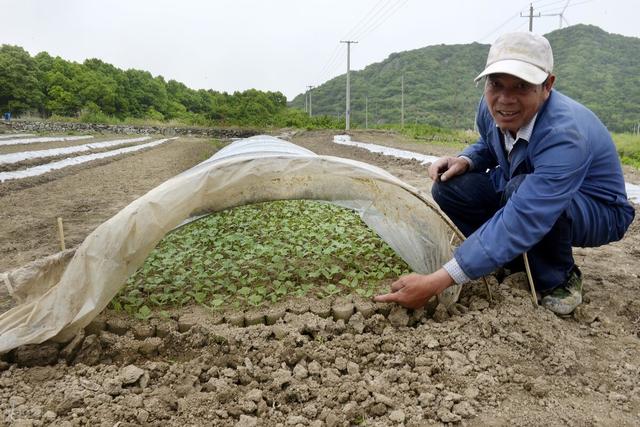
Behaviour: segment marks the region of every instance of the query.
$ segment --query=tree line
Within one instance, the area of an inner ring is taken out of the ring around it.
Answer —
[[[15,116],[27,113],[34,113],[45,118],[53,116],[73,117],[96,122],[124,121],[132,118],[159,121],[171,120],[192,125],[281,126],[323,126],[332,127],[337,125],[336,121],[327,117],[318,117],[310,120],[304,112],[287,108],[286,97],[280,92],[263,91],[252,89],[231,94],[212,90],[194,90],[175,80],[166,81],[162,76],[152,76],[150,72],[133,69],[123,70],[97,59],[87,59],[82,64],[54,57],[45,52],[32,56],[20,46],[4,45],[0,46],[0,113],[10,112]]]

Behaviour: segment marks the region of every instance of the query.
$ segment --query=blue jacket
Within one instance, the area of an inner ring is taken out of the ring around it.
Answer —
[[[546,235],[563,212],[567,212],[572,221],[573,246],[597,246],[621,239],[636,213],[627,199],[621,165],[609,132],[597,117],[585,107],[553,89],[538,113],[530,141],[516,144],[511,153],[511,162],[507,161],[500,137],[500,132],[484,100],[480,103],[477,119],[480,139],[461,153],[471,159],[475,172],[488,170],[496,191],[502,191],[509,180],[524,170],[529,173],[502,209],[464,241],[454,254],[459,265],[470,278],[476,278],[489,273],[530,249]]]

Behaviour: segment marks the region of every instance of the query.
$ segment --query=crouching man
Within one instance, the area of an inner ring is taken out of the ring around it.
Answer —
[[[544,37],[528,33],[504,34],[491,46],[485,70],[474,80],[484,79],[484,95],[476,115],[480,139],[456,157],[441,158],[429,167],[429,175],[434,182],[432,193],[435,200],[467,238],[456,251],[453,258],[437,271],[428,275],[413,274],[402,277],[392,284],[391,293],[374,297],[379,302],[396,302],[411,309],[421,307],[432,297],[454,283],[462,284],[505,266],[513,271],[523,269],[521,254],[527,253],[536,289],[543,306],[558,314],[570,314],[582,301],[582,277],[572,255],[572,246],[595,247],[621,239],[636,214],[627,199],[622,169],[610,133],[592,111],[554,89],[552,48]]]

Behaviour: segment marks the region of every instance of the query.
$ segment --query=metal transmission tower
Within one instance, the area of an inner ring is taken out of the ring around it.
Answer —
[[[540,16],[558,16],[559,18],[559,29],[563,28],[562,27],[562,23],[563,21],[569,24],[569,23],[564,17],[564,13],[568,7],[570,3],[571,0],[567,0],[561,12],[560,13],[548,14],[543,14]]]
[[[534,16],[535,17],[539,17],[541,16],[539,12],[538,15],[534,15],[533,12],[534,10],[531,2],[530,5],[529,15],[522,15],[522,13],[519,15],[522,17],[528,17],[529,19],[529,32],[532,32],[533,30],[533,25],[532,25]]]
[[[309,85],[307,86],[308,92],[307,90],[308,96],[308,109],[309,117],[313,116],[312,115],[312,97],[311,90],[315,87],[311,85]]]
[[[352,41],[349,40],[345,41],[340,41],[340,43],[347,43],[347,64],[346,87],[346,100],[345,121],[345,130],[350,130],[350,45],[353,43],[359,43],[356,41]]]

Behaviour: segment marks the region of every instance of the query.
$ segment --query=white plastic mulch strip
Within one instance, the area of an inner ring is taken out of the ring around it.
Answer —
[[[94,137],[90,135],[84,136],[75,136],[53,137],[24,138],[14,139],[9,139],[0,141],[0,146],[26,144],[46,142],[55,142],[74,141],[79,140],[90,139]]]
[[[640,203],[640,185],[633,184],[631,183],[625,182],[625,185],[628,198],[632,201],[636,203]]]
[[[0,165],[16,163],[26,160],[40,158],[50,157],[87,151],[95,149],[100,149],[132,143],[141,142],[151,138],[148,136],[134,138],[106,141],[61,148],[13,153],[0,155]]]
[[[2,134],[4,135],[0,135],[0,140],[7,139],[11,139],[27,137],[32,137],[36,135],[34,134]]]
[[[336,135],[334,138],[334,142],[339,144],[359,147],[373,152],[396,157],[408,159],[414,159],[420,161],[424,164],[427,163],[431,163],[438,159],[438,157],[426,155],[409,151],[401,150],[374,144],[351,141],[350,136],[346,135]],[[625,182],[625,185],[628,198],[635,203],[640,203],[640,185]]]
[[[374,144],[351,141],[350,136],[346,135],[336,135],[334,138],[334,142],[342,145],[354,146],[366,149],[372,152],[407,159],[412,159],[420,161],[422,164],[431,163],[438,159],[438,157],[434,156],[417,153]]]
[[[163,139],[150,142],[145,144],[113,150],[105,152],[80,156],[70,158],[42,165],[35,166],[27,169],[17,171],[3,172],[0,173],[0,182],[15,179],[19,179],[36,176],[55,170],[64,168],[69,166],[76,165],[95,160],[119,155],[157,146],[172,140],[177,139],[177,137]]]

